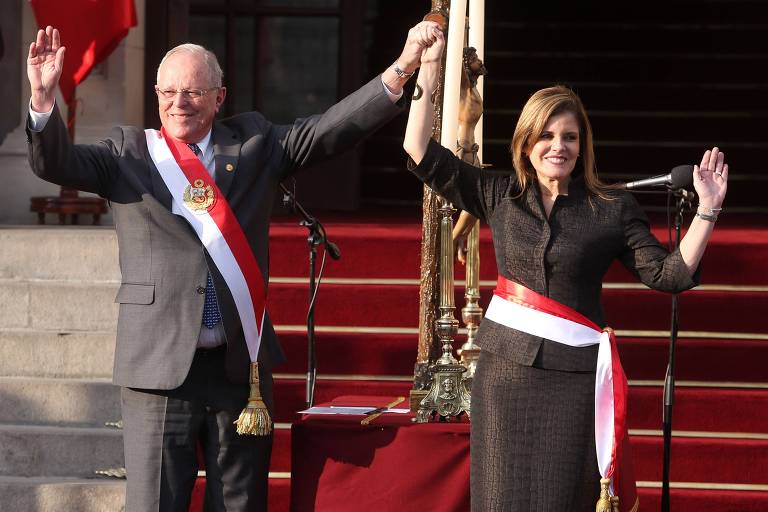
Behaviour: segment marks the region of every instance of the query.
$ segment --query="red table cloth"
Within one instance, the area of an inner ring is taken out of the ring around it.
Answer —
[[[365,426],[359,423],[366,416],[305,415],[302,421],[292,425],[291,510],[295,512],[315,511],[322,512],[336,512],[369,510],[406,512],[411,511],[439,510],[445,512],[469,510],[469,441],[470,425],[468,421],[434,422],[423,424],[412,423],[413,414],[390,414],[380,416]],[[380,407],[392,402],[394,397],[375,397],[345,396],[333,400],[332,405]],[[407,407],[407,401],[397,407]]]

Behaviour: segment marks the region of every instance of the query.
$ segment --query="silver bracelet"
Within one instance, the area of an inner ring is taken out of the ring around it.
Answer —
[[[706,221],[713,222],[717,221],[719,215],[722,210],[722,207],[718,208],[713,208],[705,206],[699,205],[697,209],[696,216]]]
[[[716,214],[712,215],[708,214],[705,214],[698,212],[694,216],[701,218],[701,219],[709,222],[713,222],[713,223],[717,221],[718,215]]]
[[[713,215],[717,216],[723,209],[722,207],[718,208],[713,208],[700,205],[699,205],[697,209],[703,209],[707,215]]]

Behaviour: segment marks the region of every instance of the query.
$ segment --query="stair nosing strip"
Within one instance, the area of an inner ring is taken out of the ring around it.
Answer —
[[[650,29],[660,29],[664,31],[685,31],[694,30],[698,31],[705,30],[717,31],[732,30],[751,30],[765,32],[768,28],[768,24],[752,23],[720,23],[698,22],[687,23],[647,22],[626,23],[609,21],[602,21],[576,22],[562,21],[542,22],[525,20],[513,21],[500,20],[487,23],[492,28],[517,29],[534,28],[545,28],[550,29],[554,28],[581,29],[619,28],[623,31],[635,30],[640,31],[646,31]]]
[[[732,332],[710,331],[690,331],[682,330],[678,332],[678,338],[694,339],[698,338],[705,339],[724,339],[754,341],[768,341],[768,333],[746,333]],[[671,331],[661,330],[628,330],[616,329],[615,332],[618,337],[663,338],[669,338]]]
[[[685,438],[727,439],[762,440],[768,441],[768,433],[742,432],[725,432],[703,431],[688,431],[672,430],[672,437]],[[629,436],[646,437],[663,437],[663,431],[650,429],[629,429]]]
[[[573,89],[580,89],[593,87],[598,88],[603,88],[648,87],[646,86],[659,87],[665,89],[687,89],[691,88],[700,89],[715,89],[720,90],[725,89],[734,90],[732,89],[745,90],[768,89],[768,85],[764,82],[738,82],[734,83],[712,82],[705,83],[697,82],[644,82],[635,80],[615,82],[605,81],[594,82],[586,80],[570,82]],[[497,79],[492,83],[496,86],[515,86],[540,87],[544,84],[549,82],[545,80],[529,79],[524,80],[506,79]]]
[[[268,478],[273,479],[291,479],[291,472],[276,472],[270,471],[268,474]],[[199,477],[206,477],[206,470],[198,470],[197,475]]]
[[[20,483],[36,485],[113,485],[120,486],[125,485],[125,480],[109,479],[101,477],[93,478],[62,476],[28,476],[0,475],[0,486],[4,484],[16,484]]]
[[[9,283],[37,285],[76,285],[87,286],[96,285],[102,287],[109,287],[121,285],[121,279],[84,279],[79,278],[69,279],[51,279],[34,277],[30,278],[26,277],[0,277],[0,285]]]
[[[748,389],[768,389],[768,382],[743,382],[721,381],[696,381],[680,380],[675,382],[675,388],[703,388]],[[628,379],[629,385],[636,387],[664,387],[664,380]]]
[[[417,278],[374,278],[352,277],[324,277],[321,282],[326,284],[372,286],[418,286],[421,281]],[[728,291],[739,292],[768,292],[768,285],[703,284],[696,287],[692,290],[718,292]],[[653,291],[642,283],[628,282],[608,282],[602,284],[603,289],[633,289]],[[308,284],[309,277],[294,277],[270,276],[269,284]],[[497,284],[495,280],[480,280],[478,285],[482,288],[493,288]],[[463,289],[467,285],[461,280],[457,280],[454,287]]]
[[[414,327],[361,326],[315,325],[315,333],[334,333],[338,334],[347,333],[372,334],[395,334],[414,335],[419,333],[419,329]],[[746,333],[711,331],[692,331],[682,330],[678,332],[678,338],[725,339],[755,341],[768,341],[768,333]],[[665,330],[634,330],[614,329],[617,337],[666,338],[670,337],[670,332]],[[306,332],[306,324],[279,324],[274,326],[277,333]],[[466,335],[466,328],[459,328],[459,334]]]
[[[405,334],[407,335],[418,334],[419,329],[414,327],[397,327],[375,326],[331,326],[315,325],[315,333],[349,333],[372,334]],[[274,325],[276,333],[302,332],[306,332],[307,326],[303,325],[284,324],[282,325]],[[462,331],[466,334],[466,328]],[[462,329],[458,330],[461,334]]]
[[[670,482],[670,488],[675,489],[710,490],[723,490],[746,491],[768,491],[768,484],[744,484],[722,483],[694,482]],[[636,484],[638,488],[661,488],[662,483],[658,481],[637,481]]]
[[[0,423],[0,432],[6,432],[13,433],[18,432],[40,434],[69,434],[73,435],[92,434],[105,435],[117,437],[122,436],[122,430],[104,426],[96,427],[90,426],[52,425],[27,424],[11,423]]]
[[[568,51],[556,50],[542,51],[520,50],[491,50],[485,52],[486,57],[497,58],[525,58],[538,59],[542,58],[593,59],[625,59],[629,57],[636,59],[659,59],[674,60],[685,59],[689,61],[695,61],[720,59],[747,60],[751,59],[758,60],[768,60],[768,54],[762,53],[711,52],[713,53],[697,52],[647,52],[625,51]]]
[[[105,331],[101,330],[72,330],[50,329],[19,327],[0,327],[0,334],[6,333],[17,334],[29,334],[52,335],[57,335],[65,337],[71,335],[105,336],[107,335],[116,336],[116,330],[109,330]]]
[[[31,380],[37,382],[42,383],[59,384],[63,383],[68,384],[85,384],[89,385],[93,384],[104,385],[108,385],[114,387],[118,387],[113,381],[112,377],[82,377],[54,376],[44,375],[40,376],[14,375],[0,375],[0,382],[23,382]]]
[[[349,374],[318,374],[316,378],[319,381],[343,381],[347,380],[356,381],[372,381],[401,382],[413,382],[413,376],[383,375]],[[302,380],[306,379],[306,374],[292,373],[273,373],[273,380]]]
[[[412,382],[413,377],[406,375],[384,375],[362,374],[317,374],[317,381],[376,381],[399,382]],[[678,380],[675,384],[677,388],[689,388],[693,387],[710,388],[766,389],[768,389],[768,382],[763,382],[699,381]],[[629,385],[636,387],[663,387],[664,380],[656,380],[629,379]],[[306,374],[300,373],[274,373],[272,377],[276,380],[302,380],[306,379]]]

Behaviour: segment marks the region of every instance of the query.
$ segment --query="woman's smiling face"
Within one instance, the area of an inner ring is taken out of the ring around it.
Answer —
[[[547,181],[568,179],[573,171],[580,151],[580,134],[579,125],[576,115],[571,112],[563,112],[551,116],[538,139],[530,149],[528,156],[540,182]]]

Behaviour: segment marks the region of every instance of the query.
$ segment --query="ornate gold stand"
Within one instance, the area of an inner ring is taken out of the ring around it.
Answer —
[[[436,334],[436,314],[439,302],[438,260],[439,210],[441,198],[425,185],[423,189],[423,208],[420,274],[419,309],[419,338],[416,362],[414,366],[414,384],[410,394],[410,410],[416,413],[422,400],[427,396],[432,382],[430,368],[440,356],[439,340]],[[432,132],[432,139],[439,141],[441,134],[443,96],[443,86],[445,63],[445,54],[440,69],[441,79],[435,92],[434,107],[435,113]],[[442,27],[447,28],[447,0],[432,0],[432,10],[423,19],[438,22]]]
[[[463,68],[461,88],[461,105],[459,119],[457,156],[466,162],[477,167],[482,167],[478,154],[479,148],[475,141],[475,129],[483,113],[483,100],[477,88],[478,77],[486,74],[485,66],[478,57],[475,48],[465,46],[463,54]],[[467,236],[465,295],[466,304],[462,311],[462,319],[467,328],[468,334],[467,340],[458,352],[461,357],[461,361],[468,369],[465,379],[470,388],[481,349],[475,343],[477,331],[482,320],[483,311],[479,304],[480,293],[479,286],[479,268],[480,264],[479,247],[480,220],[473,220]],[[466,212],[462,212],[462,217],[458,223],[457,230],[464,230],[464,222],[474,218]]]
[[[483,311],[479,304],[480,295],[479,284],[479,239],[480,223],[476,219],[467,239],[466,282],[465,293],[466,304],[462,311],[462,320],[467,329],[467,339],[458,352],[461,358],[461,363],[468,369],[464,378],[470,388],[475,371],[480,352],[480,348],[475,343],[477,332],[483,316]]]
[[[420,402],[415,419],[418,423],[426,422],[436,414],[441,418],[457,417],[464,413],[470,414],[470,395],[463,377],[467,369],[454,358],[452,343],[458,331],[458,322],[454,316],[455,305],[454,296],[453,252],[452,230],[453,226],[452,214],[456,211],[450,203],[443,199],[439,212],[441,216],[440,225],[440,316],[436,322],[436,332],[442,344],[442,355],[430,369],[432,380],[427,396]]]

